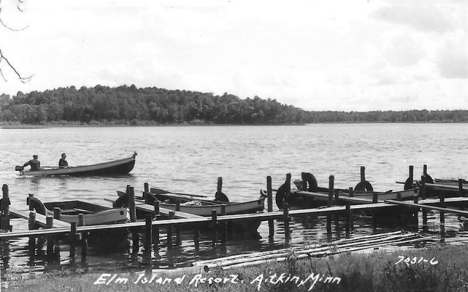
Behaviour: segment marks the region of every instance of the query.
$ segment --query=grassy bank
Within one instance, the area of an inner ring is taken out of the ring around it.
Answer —
[[[146,275],[139,273],[130,274],[114,272],[110,269],[106,274],[72,274],[68,272],[55,273],[28,280],[14,279],[15,275],[6,275],[10,280],[7,284],[3,283],[3,287],[8,286],[7,291],[32,291],[36,292],[63,291],[168,291],[172,292],[193,291],[347,291],[468,291],[468,245],[459,246],[442,246],[425,249],[397,250],[390,253],[377,250],[369,253],[356,253],[324,258],[312,258],[296,260],[293,253],[287,262],[265,264],[249,267],[224,270],[215,269],[207,272],[203,271],[183,270],[168,272],[154,272]]]

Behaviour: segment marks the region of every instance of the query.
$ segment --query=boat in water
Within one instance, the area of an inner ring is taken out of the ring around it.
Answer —
[[[222,216],[223,208],[225,211],[225,215],[252,214],[259,212],[263,212],[266,195],[262,190],[258,199],[244,202],[230,202],[227,196],[221,192],[216,194],[215,199],[210,199],[204,196],[188,194],[173,193],[159,189],[151,188],[149,192],[143,192],[143,197],[135,197],[136,201],[146,204],[153,205],[155,201],[159,201],[159,207],[177,213],[176,209],[181,212],[199,216],[208,217],[212,216],[212,211],[215,210],[218,216]],[[230,221],[228,224],[228,232],[245,233],[251,233],[256,232],[261,223],[261,220],[244,220],[237,222]],[[114,207],[124,207],[128,206],[128,197],[126,193],[118,191],[119,198],[115,202]]]
[[[64,167],[63,168],[55,167],[42,167],[41,169],[32,171],[33,170],[25,170],[23,166],[16,166],[15,170],[20,172],[20,175],[27,176],[100,176],[119,175],[123,175],[127,174],[133,170],[136,161],[136,157],[137,153],[136,152],[130,157],[126,158],[112,161],[89,165]]]
[[[94,225],[109,224],[122,223],[127,221],[127,208],[112,208],[78,200],[67,201],[45,202],[45,203],[35,197],[30,197],[26,200],[29,206],[38,213],[47,216],[54,216],[54,212],[56,208],[60,208],[60,216],[59,220],[69,223],[76,222],[78,226],[80,223],[80,214],[83,214],[83,225]]]
[[[188,194],[184,195],[171,193],[172,192],[164,191],[159,189],[151,188],[149,193],[144,193],[147,203],[152,204],[156,199],[161,202],[159,206],[171,210],[175,210],[177,200],[180,204],[180,211],[183,212],[206,217],[211,216],[213,210],[216,210],[218,215],[222,215],[222,205],[225,205],[225,215],[232,215],[254,213],[264,211],[264,202],[266,197],[265,193],[261,192],[260,197],[255,200],[243,202],[230,202],[225,194],[216,195],[214,201],[206,198],[191,196]]]
[[[279,209],[282,209],[285,201],[291,208],[314,208],[328,205],[329,195],[329,189],[317,186],[317,182],[314,176],[309,173],[303,173],[301,180],[293,181],[298,189],[291,189],[289,180],[279,187],[276,194],[276,203]],[[372,186],[368,181],[364,180],[357,184],[353,191],[352,195],[350,195],[349,189],[335,189],[333,193],[333,198],[334,204],[343,205],[348,201],[352,204],[366,204],[373,203],[375,197],[378,202],[383,202],[387,200],[413,200],[415,196],[419,196],[419,189],[415,188],[405,189],[397,191],[390,190],[386,191],[374,191]]]

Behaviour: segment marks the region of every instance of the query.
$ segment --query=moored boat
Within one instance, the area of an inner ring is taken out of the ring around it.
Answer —
[[[221,208],[224,203],[225,209],[226,215],[246,214],[260,212],[264,210],[264,203],[266,195],[262,192],[259,199],[245,202],[229,202],[226,196],[221,200],[216,199],[212,200],[191,196],[174,194],[166,191],[164,193],[157,189],[151,188],[149,193],[145,193],[145,195],[151,205],[155,198],[160,201],[160,206],[170,210],[175,210],[176,206],[176,201],[180,201],[180,211],[183,212],[206,217],[212,215],[212,210],[216,210],[217,214],[221,216],[222,212]]]
[[[16,166],[15,170],[20,172],[20,175],[29,176],[97,176],[118,175],[122,175],[127,174],[133,170],[136,161],[136,157],[137,153],[136,152],[130,157],[126,158],[112,161],[89,165],[77,166],[73,166],[61,168],[57,167],[44,167],[39,170],[31,171],[33,170],[24,170],[24,166]]]
[[[289,180],[279,187],[276,194],[276,205],[282,210],[284,201],[288,203],[290,207],[297,208],[311,208],[323,206],[328,204],[329,196],[329,188],[317,187],[317,182],[314,176],[309,173],[302,173],[302,180],[296,180],[295,182],[297,189],[291,189]],[[419,195],[419,188],[414,188],[397,191],[390,190],[386,191],[374,191],[372,186],[368,181],[364,180],[357,184],[351,196],[349,190],[343,189],[334,189],[333,196],[334,204],[345,204],[347,200],[352,204],[361,204],[372,203],[375,197],[378,203],[387,200],[410,200]],[[336,191],[338,195],[338,200],[336,200]]]
[[[80,214],[83,214],[84,225],[96,225],[105,224],[122,223],[127,221],[127,210],[124,208],[111,208],[91,203],[78,200],[68,201],[46,202],[45,203],[35,197],[28,197],[28,205],[38,213],[47,216],[54,216],[54,210],[58,207],[60,210],[60,216],[59,220],[70,223],[75,222],[79,225],[79,220]]]
[[[177,212],[176,209],[181,212],[199,216],[208,217],[212,215],[212,211],[215,210],[218,216],[222,216],[223,208],[226,215],[251,214],[264,211],[264,203],[266,196],[264,192],[260,192],[260,196],[258,199],[245,202],[229,202],[228,197],[220,192],[213,201],[208,198],[196,195],[186,194],[178,194],[165,191],[159,189],[151,188],[149,192],[144,192],[142,197],[134,198],[141,203],[153,205],[155,200],[160,201],[159,206],[164,209]],[[252,233],[256,232],[261,223],[261,220],[248,220],[236,222],[230,221],[228,224],[228,232]],[[119,197],[115,202],[114,207],[123,207],[128,206],[128,197],[126,193],[118,191]]]

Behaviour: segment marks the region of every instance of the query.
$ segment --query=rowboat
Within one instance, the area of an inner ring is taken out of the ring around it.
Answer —
[[[111,208],[78,200],[54,202],[43,202],[35,197],[28,197],[27,202],[33,210],[40,214],[54,217],[56,210],[59,210],[58,220],[69,223],[75,222],[77,226],[84,225],[98,225],[124,223],[128,221],[127,214],[127,209],[123,208]],[[91,231],[86,235],[87,243],[94,248],[106,251],[125,249],[128,245],[128,233],[126,229],[105,229],[107,230]]]
[[[29,176],[95,176],[118,175],[122,175],[127,174],[133,169],[135,164],[135,160],[137,153],[135,153],[130,157],[126,158],[112,161],[89,165],[79,166],[74,166],[62,168],[56,167],[44,167],[37,171],[25,170],[23,166],[16,166],[15,170],[20,172],[20,175]]]
[[[179,211],[205,217],[211,216],[213,210],[216,210],[218,215],[222,215],[222,205],[225,204],[225,211],[226,215],[232,215],[254,213],[264,211],[264,203],[266,196],[262,192],[259,199],[245,202],[233,202],[216,200],[202,199],[204,198],[176,194],[169,192],[162,193],[159,189],[151,188],[149,193],[145,193],[146,199],[151,205],[155,199],[161,202],[159,206],[171,210],[175,210],[177,201],[181,202]]]
[[[229,202],[227,196],[221,193],[213,200],[203,196],[188,194],[173,193],[159,189],[152,188],[147,192],[143,192],[143,197],[135,197],[136,201],[146,204],[153,205],[155,201],[159,201],[160,208],[169,211],[181,212],[199,216],[208,217],[212,215],[212,211],[215,210],[218,216],[222,216],[224,210],[226,215],[250,214],[264,211],[264,203],[266,196],[264,192],[260,192],[260,197],[255,200],[244,202]],[[228,231],[232,232],[249,233],[256,232],[261,223],[261,220],[253,220],[236,222],[230,221],[228,224]],[[118,191],[119,198],[115,202],[114,207],[124,207],[128,206],[128,197],[126,193]]]
[[[122,223],[127,221],[127,209],[123,208],[111,208],[91,203],[78,200],[68,201],[46,202],[45,203],[35,197],[29,197],[27,201],[29,206],[38,213],[47,216],[53,216],[56,209],[60,209],[60,216],[59,220],[70,223],[75,222],[78,226],[80,223],[80,214],[82,214],[83,218],[82,224],[87,225],[98,225],[105,224]]]

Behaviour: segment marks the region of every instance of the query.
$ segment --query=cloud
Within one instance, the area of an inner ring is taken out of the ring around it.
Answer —
[[[403,25],[420,31],[441,33],[453,30],[455,25],[452,19],[453,15],[458,12],[454,12],[452,7],[420,6],[402,5],[400,6],[390,6],[382,7],[374,12],[373,17],[379,20],[390,23],[395,24]]]
[[[461,78],[465,79],[468,78],[468,42],[466,34],[460,34],[446,40],[443,45],[439,48],[437,53],[436,62],[440,71],[441,76],[445,78]]]

